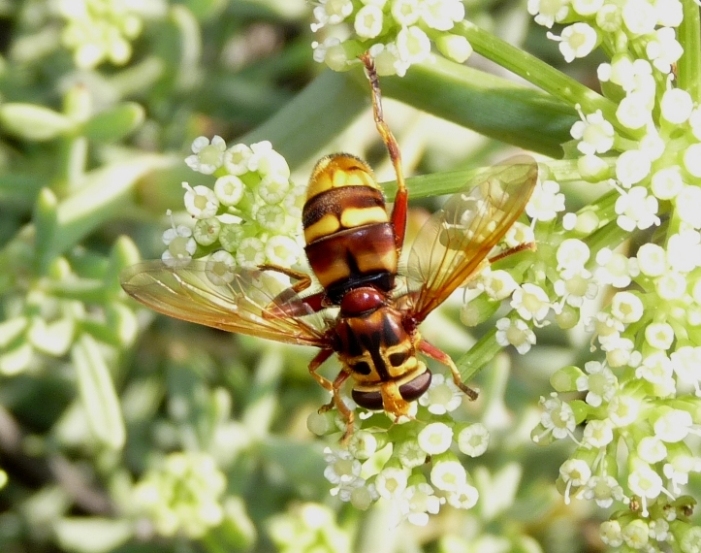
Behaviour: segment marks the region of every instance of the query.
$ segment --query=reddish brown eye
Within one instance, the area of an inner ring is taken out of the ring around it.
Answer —
[[[378,391],[364,391],[352,390],[352,399],[361,407],[372,410],[383,410],[383,403],[381,393]]]
[[[405,401],[413,401],[421,397],[430,386],[432,375],[430,371],[426,369],[426,371],[411,381],[399,387],[400,394]]]

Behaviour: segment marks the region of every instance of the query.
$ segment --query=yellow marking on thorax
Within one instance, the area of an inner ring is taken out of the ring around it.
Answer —
[[[338,218],[332,213],[327,213],[320,219],[313,224],[309,226],[304,230],[305,240],[307,244],[311,244],[316,239],[331,235],[340,229],[340,224]]]
[[[388,217],[386,211],[382,207],[376,206],[377,207],[355,208],[344,208],[341,214],[341,225],[345,228],[350,228],[359,227],[367,224],[388,222]]]

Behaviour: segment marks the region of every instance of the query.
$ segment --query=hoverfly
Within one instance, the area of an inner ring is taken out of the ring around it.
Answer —
[[[347,423],[346,438],[352,433],[354,414],[342,400],[341,388],[350,377],[354,402],[365,409],[383,410],[396,418],[408,414],[411,404],[429,388],[432,375],[418,353],[447,365],[457,386],[473,400],[478,394],[464,383],[451,357],[421,338],[418,328],[425,317],[489,263],[489,253],[523,212],[535,186],[538,171],[536,163],[530,156],[519,156],[493,168],[474,181],[472,191],[457,193],[429,219],[414,242],[405,269],[399,272],[399,260],[404,241],[408,202],[399,147],[383,117],[379,81],[371,58],[365,54],[362,59],[371,85],[374,120],[389,153],[397,178],[397,190],[391,215],[386,208],[384,196],[368,164],[353,155],[341,153],[322,158],[312,171],[302,215],[308,262],[321,287],[316,289],[310,274],[267,264],[254,269],[221,267],[210,261],[192,261],[185,266],[170,266],[160,261],[143,262],[127,269],[121,275],[122,286],[129,295],[162,314],[228,331],[258,336],[281,342],[315,346],[321,349],[309,364],[309,372],[333,397],[324,410],[336,407]],[[343,368],[333,382],[316,371],[336,352]],[[294,285],[285,288],[278,277],[287,275]]]

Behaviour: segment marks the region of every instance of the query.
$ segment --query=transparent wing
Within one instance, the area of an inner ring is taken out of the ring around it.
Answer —
[[[127,268],[120,275],[121,285],[128,294],[145,305],[165,315],[227,331],[256,336],[287,343],[312,345],[321,347],[328,345],[324,337],[327,324],[321,313],[315,313],[292,291],[278,272],[236,268],[223,268],[204,261],[192,261],[184,266],[170,266],[160,261],[148,261]],[[295,313],[299,316],[285,316],[280,313]]]
[[[446,299],[455,289],[464,284],[478,271],[489,253],[523,212],[537,181],[538,168],[534,159],[529,156],[517,156],[491,168],[470,182],[472,190],[455,194],[426,223],[413,244],[408,260],[406,273],[409,291],[407,299],[412,305],[413,316],[418,323]]]

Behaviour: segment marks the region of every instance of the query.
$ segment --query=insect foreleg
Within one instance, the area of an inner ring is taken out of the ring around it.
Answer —
[[[477,399],[478,395],[477,391],[469,387],[464,383],[460,374],[453,360],[445,353],[428,342],[422,339],[419,343],[418,347],[421,352],[427,356],[447,366],[451,371],[454,383],[473,401]]]

